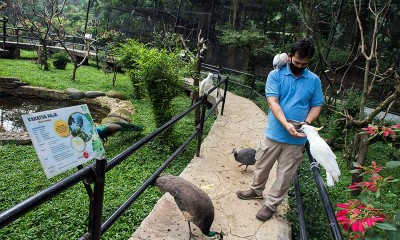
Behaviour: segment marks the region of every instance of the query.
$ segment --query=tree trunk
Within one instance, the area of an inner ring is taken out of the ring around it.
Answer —
[[[201,11],[204,13],[210,13],[210,14],[201,14],[199,17],[198,27],[206,38],[208,37],[207,34],[209,30],[208,27],[209,27],[209,23],[211,20],[211,14],[212,5],[213,1],[212,0],[208,0],[206,1],[202,1],[201,7]]]
[[[230,10],[230,22],[234,30],[239,30],[240,28],[240,1],[238,0],[233,0],[231,1]]]
[[[367,156],[369,143],[368,138],[368,134],[356,134],[350,148],[348,149],[347,150],[347,159],[348,163],[351,163],[352,167],[353,170],[354,168],[352,163],[355,162],[363,166],[365,165],[365,161]],[[358,183],[363,181],[363,176],[361,176],[357,173],[353,173],[352,176],[352,183]],[[356,190],[352,191],[352,194],[356,196],[360,194],[361,193],[361,189]]]
[[[74,66],[72,76],[72,80],[75,80],[76,78],[76,73],[79,66],[76,62],[74,62]]]
[[[370,67],[371,60],[367,59],[365,65],[364,77],[363,84],[363,92],[361,101],[360,106],[358,119],[361,120],[364,118],[366,103],[368,95],[368,78]]]
[[[41,46],[39,46],[38,51],[38,63],[42,65],[43,65],[45,71],[49,70],[48,59],[47,54],[48,50],[47,49],[46,40],[44,39],[40,39],[39,42]]]
[[[229,22],[231,23],[232,29],[236,31],[240,30],[240,1],[238,0],[232,0],[231,2],[230,9]],[[227,53],[228,55],[228,59],[227,63],[228,67],[232,68],[236,68],[236,62],[237,50],[233,48],[228,47]]]

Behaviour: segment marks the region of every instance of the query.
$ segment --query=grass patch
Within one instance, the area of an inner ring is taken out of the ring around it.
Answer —
[[[102,71],[90,66],[83,66],[78,69],[77,81],[71,81],[72,66],[68,65],[66,71],[52,69],[46,72],[42,71],[33,61],[0,59],[0,76],[18,77],[22,81],[33,85],[63,90],[72,87],[82,90],[118,91],[126,95],[135,107],[135,115],[132,122],[144,125],[144,132],[140,134],[133,132],[121,132],[111,137],[105,145],[107,159],[109,160],[148,134],[155,130],[155,124],[150,102],[146,99],[139,100],[133,99],[131,94],[132,90],[130,80],[124,75],[118,74],[116,84],[112,87],[112,75],[106,75]],[[10,224],[0,229],[0,239],[77,239],[87,232],[89,200],[83,184],[78,184]],[[159,167],[194,130],[193,123],[194,115],[190,114],[179,122],[174,129],[174,146],[165,146],[157,139],[147,144],[118,166],[106,173],[104,205],[103,216],[108,217]],[[48,187],[76,171],[74,169],[50,179],[46,178],[36,154],[33,146],[22,146],[11,144],[0,145],[0,169],[2,176],[0,183],[0,212],[7,209]],[[115,224],[103,235],[101,239],[128,239],[152,209],[162,194],[155,188],[151,187],[143,194],[139,198]],[[196,141],[193,141],[187,148],[170,166],[166,171],[175,175],[179,175],[195,155]],[[190,99],[182,94],[173,100],[173,110],[175,115],[184,111],[190,106]],[[215,116],[205,123],[205,137],[210,129]]]
[[[112,90],[125,93],[128,97],[132,95],[132,85],[128,77],[123,74],[117,74],[117,81],[115,82],[115,86],[112,86],[112,81],[113,75],[106,73],[91,66],[81,66],[77,71],[77,77],[75,81],[71,80],[73,67],[71,63],[68,63],[66,70],[60,70],[52,68],[48,71],[43,71],[39,65],[35,63],[35,60],[4,59],[0,59],[0,76],[15,77],[34,86],[46,87],[52,89],[64,90],[68,88],[74,88],[86,91],[90,90],[107,91]]]

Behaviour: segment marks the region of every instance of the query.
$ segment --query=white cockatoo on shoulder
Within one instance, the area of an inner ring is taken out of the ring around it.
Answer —
[[[274,59],[273,60],[273,65],[274,69],[279,69],[283,67],[285,65],[286,65],[289,60],[288,59],[288,55],[286,53],[283,53],[275,55]]]
[[[200,82],[199,87],[199,95],[202,96],[205,94],[203,93],[208,93],[208,91],[213,87],[213,83],[212,76],[213,78],[213,73],[209,72],[207,77]]]
[[[318,131],[322,128],[316,128],[312,126],[308,125],[303,125],[300,129],[306,136],[309,142],[310,146],[310,150],[311,154],[316,161],[326,170],[327,180],[327,186],[332,187],[334,183],[339,181],[339,177],[341,173],[337,163],[335,154],[332,151],[328,144],[319,136]]]

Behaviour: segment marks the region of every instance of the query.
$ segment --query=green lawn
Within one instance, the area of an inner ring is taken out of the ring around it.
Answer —
[[[99,70],[92,66],[83,66],[78,69],[76,82],[70,79],[72,72],[71,63],[65,71],[52,69],[46,72],[40,69],[32,59],[24,60],[18,60],[0,59],[0,76],[17,77],[22,81],[34,85],[63,90],[71,87],[82,90],[117,91],[125,94],[134,105],[136,113],[132,121],[146,126],[143,134],[124,132],[111,137],[105,145],[107,159],[111,159],[143,137],[156,129],[150,103],[147,99],[138,100],[132,98],[132,87],[128,77],[119,73],[116,82],[112,87],[112,75]],[[79,239],[87,230],[89,201],[83,184],[78,184],[70,189],[0,230],[0,239]],[[108,218],[168,157],[193,131],[193,113],[179,122],[173,130],[174,146],[167,146],[156,140],[146,145],[121,164],[106,174],[106,183],[103,215]],[[0,145],[0,170],[2,174],[0,185],[0,211],[4,211],[76,171],[75,169],[50,179],[46,178],[34,149],[32,145],[22,146],[11,144]],[[149,188],[133,205],[105,234],[101,239],[128,239],[148,214],[162,194],[154,188]],[[183,170],[193,157],[195,153],[196,142],[193,142],[182,155],[171,164],[167,171],[177,176]],[[175,115],[184,111],[190,106],[190,99],[183,94],[173,100],[173,110]],[[206,134],[215,118],[213,116],[206,124]]]

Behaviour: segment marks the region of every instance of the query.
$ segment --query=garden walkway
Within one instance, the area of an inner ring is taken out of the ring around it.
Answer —
[[[263,222],[255,218],[256,213],[262,206],[265,200],[240,200],[236,195],[236,191],[248,189],[252,181],[254,166],[248,166],[247,172],[243,172],[238,168],[238,164],[231,153],[233,148],[239,149],[245,147],[256,148],[263,135],[266,121],[266,114],[250,100],[228,92],[227,99],[223,116],[219,115],[202,145],[200,157],[194,157],[190,163],[180,176],[191,181],[210,195],[215,208],[215,218],[211,230],[224,232],[224,239],[231,240],[247,239],[252,240],[281,240],[291,239],[291,233],[290,226],[285,217],[288,207],[287,200],[279,207],[277,212],[269,221]],[[164,194],[152,211],[129,240],[172,240],[189,239],[188,225],[182,214],[177,207],[171,195]],[[198,240],[211,239],[202,235],[199,229],[192,224],[193,231]],[[270,188],[275,179],[275,169],[270,175],[266,191]]]

